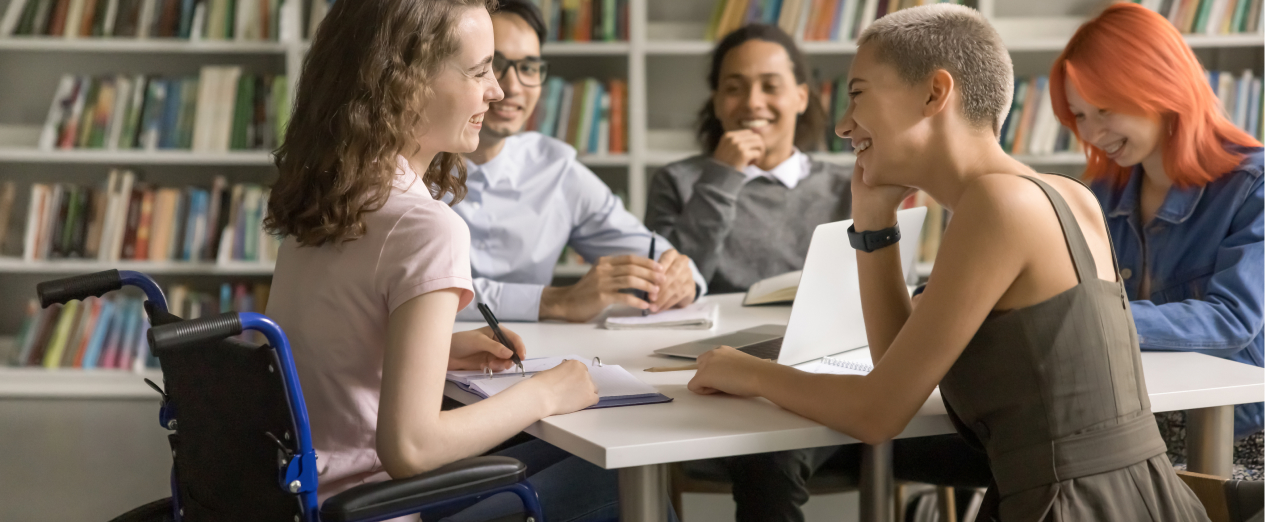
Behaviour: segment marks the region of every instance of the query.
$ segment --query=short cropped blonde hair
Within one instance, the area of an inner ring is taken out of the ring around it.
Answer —
[[[892,65],[903,80],[909,83],[921,82],[938,69],[944,69],[952,75],[961,95],[964,115],[970,123],[981,127],[990,126],[997,133],[1010,108],[1013,94],[1013,68],[1010,56],[997,32],[979,12],[967,7],[951,4],[934,4],[904,9],[884,16],[869,26],[858,39],[858,45],[874,44],[879,59]]]

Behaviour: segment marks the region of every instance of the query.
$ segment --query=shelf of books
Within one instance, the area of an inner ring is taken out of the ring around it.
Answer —
[[[584,42],[562,41],[551,41],[545,43],[541,50],[542,55],[547,56],[609,56],[627,55],[630,51],[630,44],[626,42]]]
[[[275,42],[224,41],[208,40],[193,41],[171,38],[147,38],[143,39],[110,37],[84,38],[67,38],[43,36],[16,36],[0,38],[0,51],[33,51],[56,52],[97,53],[164,53],[173,54],[182,53],[205,54],[284,54],[289,47],[286,43]]]
[[[124,164],[129,165],[199,165],[222,166],[273,166],[273,157],[269,151],[205,153],[175,150],[42,150],[34,148],[0,147],[0,162],[15,163],[103,164],[108,165]]]

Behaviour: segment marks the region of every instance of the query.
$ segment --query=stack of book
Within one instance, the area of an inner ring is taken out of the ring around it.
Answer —
[[[100,298],[90,297],[82,301],[70,301],[64,305],[56,304],[40,310],[36,300],[28,302],[26,315],[16,338],[17,351],[8,364],[16,366],[42,366],[46,368],[118,369],[136,371],[158,367],[157,360],[150,355],[146,338],[149,322],[143,308],[143,299],[120,292],[113,292]],[[230,311],[247,312],[264,310],[270,286],[266,284],[247,285],[223,283],[217,296],[193,292],[183,285],[173,286],[166,293],[172,314],[188,319]],[[258,341],[258,336],[243,337],[249,341]]]
[[[627,82],[621,79],[613,79],[604,83],[591,77],[570,82],[555,76],[547,80],[536,108],[527,123],[527,130],[533,130],[569,143],[581,154],[622,154],[627,152]]]
[[[705,36],[707,40],[719,40],[729,33],[747,24],[758,23],[778,25],[782,30],[801,41],[854,41],[869,24],[887,14],[905,8],[937,3],[952,3],[961,4],[963,0],[718,0],[714,7]]]
[[[38,143],[42,150],[85,148],[90,149],[190,149],[200,152],[225,152],[229,150],[273,150],[282,138],[290,114],[286,76],[244,74],[238,66],[208,66],[202,68],[199,77],[169,78],[139,75],[87,76],[63,75],[54,96]]]
[[[291,34],[283,5],[287,0],[11,0],[0,22],[0,36],[42,36],[65,37],[174,38],[194,40],[278,41],[282,33]]]
[[[1264,118],[1265,102],[1262,91],[1262,78],[1254,76],[1252,70],[1245,70],[1237,76],[1228,71],[1206,71],[1210,85],[1219,98],[1226,116],[1236,125],[1261,141],[1265,141],[1265,131],[1260,124]]]
[[[280,240],[263,231],[261,223],[267,207],[269,190],[257,184],[238,184],[228,187],[224,177],[216,176],[209,190],[201,187],[162,188],[139,182],[132,171],[112,170],[104,186],[92,187],[61,183],[32,185],[22,258],[27,261],[58,259],[94,259],[105,262],[127,260],[163,262],[168,261],[248,261],[265,262],[274,260]]]
[[[1081,152],[1083,148],[1074,134],[1060,123],[1054,113],[1048,89],[1048,77],[1044,76],[1015,77],[1015,89],[1011,108],[1001,130],[1000,139],[1002,146],[1008,153],[1016,155],[1047,155],[1062,152]]]
[[[547,27],[547,41],[576,41],[580,42],[601,41],[627,41],[629,32],[628,27],[628,0],[533,0],[544,16]]]
[[[1262,0],[1133,0],[1133,2],[1166,16],[1182,33],[1214,35],[1221,34],[1255,33],[1260,31]]]

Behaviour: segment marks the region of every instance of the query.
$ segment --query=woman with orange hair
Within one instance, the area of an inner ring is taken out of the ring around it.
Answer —
[[[1072,129],[1085,145],[1088,164],[1085,174],[1104,210],[1129,298],[1142,350],[1197,352],[1264,367],[1262,317],[1265,300],[1262,263],[1265,258],[1265,191],[1262,184],[1262,145],[1226,118],[1198,60],[1176,29],[1162,16],[1135,4],[1114,4],[1078,30],[1051,69],[1049,84],[1054,110],[1062,124]],[[1235,407],[1236,463],[1236,476],[1261,479],[1262,402]],[[1181,434],[1185,415],[1159,414],[1162,432]],[[1166,436],[1175,465],[1185,460],[1184,444]]]

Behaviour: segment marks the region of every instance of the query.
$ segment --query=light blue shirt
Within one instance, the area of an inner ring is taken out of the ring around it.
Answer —
[[[501,321],[538,321],[541,291],[552,282],[554,269],[565,246],[569,245],[589,263],[595,263],[599,257],[630,254],[644,256],[649,250],[651,233],[622,203],[601,179],[577,160],[575,149],[563,142],[536,132],[527,132],[508,137],[500,154],[481,166],[468,161],[467,197],[453,208],[468,224],[471,238],[470,259],[477,301],[486,303]],[[483,321],[476,307],[469,306],[458,314],[458,320]],[[706,293],[706,283],[692,260],[691,268],[700,296]],[[655,258],[674,247],[660,235],[656,241]]]

